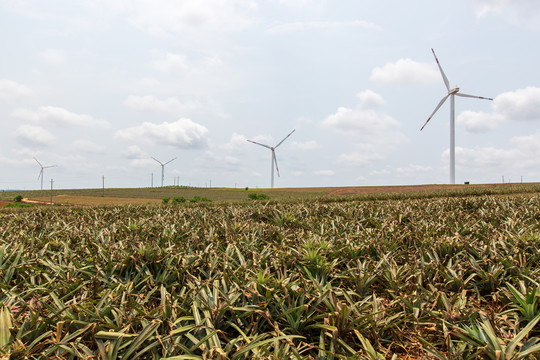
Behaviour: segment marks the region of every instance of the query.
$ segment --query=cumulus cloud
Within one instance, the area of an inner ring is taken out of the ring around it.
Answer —
[[[407,138],[398,130],[401,126],[399,122],[383,112],[379,109],[384,103],[384,99],[378,94],[370,90],[366,90],[356,95],[359,101],[357,105],[354,109],[351,108],[339,107],[335,113],[327,117],[321,124],[321,126],[350,137],[357,138],[361,143],[355,144],[353,150],[339,155],[336,160],[340,164],[344,166],[364,166],[384,159],[387,155],[393,151],[401,144],[407,141]]]
[[[183,103],[174,97],[169,97],[164,99],[160,99],[152,95],[141,96],[131,95],[124,101],[124,105],[139,111],[152,112],[160,112],[178,116],[202,108],[199,102],[193,102]]]
[[[152,66],[157,70],[163,72],[184,72],[189,70],[191,66],[188,62],[188,57],[182,54],[177,54],[168,52],[162,56],[157,60],[152,63]]]
[[[292,141],[291,144],[291,148],[293,149],[297,149],[305,151],[313,150],[319,148],[320,148],[320,146],[316,141],[312,141],[302,142]]]
[[[344,166],[350,167],[354,167],[365,166],[375,162],[383,160],[384,156],[375,148],[371,146],[367,146],[363,151],[352,151],[354,152],[340,154],[337,159],[337,163]]]
[[[31,89],[21,84],[11,80],[5,79],[0,79],[0,100],[5,99],[3,100],[11,99],[17,97],[30,95],[32,93]]]
[[[315,172],[315,175],[322,176],[334,176],[335,174],[335,172],[331,170],[320,170]]]
[[[406,167],[400,167],[396,169],[396,173],[401,177],[417,177],[420,175],[428,174],[433,172],[433,168],[430,166],[426,166],[414,164],[410,164]]]
[[[493,129],[497,127],[500,123],[504,121],[504,117],[499,114],[493,114],[480,112],[468,111],[464,111],[458,115],[456,120],[457,124],[464,126],[467,132],[474,133],[479,133],[488,131]]]
[[[241,149],[245,147],[247,143],[247,138],[243,135],[234,132],[231,136],[231,137],[227,143],[221,146],[222,149],[232,151],[236,151]]]
[[[122,152],[122,156],[128,159],[138,159],[149,158],[149,155],[141,150],[139,146],[135,145],[132,145],[127,147],[127,149]]]
[[[182,118],[172,123],[166,122],[159,124],[146,122],[138,126],[125,129],[116,132],[115,137],[120,139],[134,141],[143,142],[154,145],[167,145],[179,148],[200,148],[206,144],[205,134],[208,132],[207,128],[187,118]]]
[[[304,22],[295,22],[278,25],[274,26],[270,28],[265,32],[268,34],[285,34],[295,32],[317,30],[338,30],[352,28],[357,27],[378,30],[382,29],[379,26],[373,23],[359,20],[353,21],[329,22],[322,21]]]
[[[15,131],[15,136],[18,141],[25,145],[32,146],[44,146],[51,145],[55,140],[54,135],[45,129],[41,127],[33,125],[26,124],[18,127]]]
[[[509,169],[521,161],[522,151],[518,148],[506,149],[491,147],[482,147],[478,147],[472,148],[456,147],[456,166],[477,170],[488,169],[488,168],[495,169],[504,168]],[[441,159],[448,160],[449,150],[447,150],[441,154]]]
[[[57,49],[50,48],[44,50],[39,53],[40,57],[46,62],[52,65],[60,65],[66,62],[66,56],[64,51],[59,49]]]
[[[257,8],[255,0],[230,0],[184,1],[167,0],[159,2],[159,6],[152,0],[139,0],[122,9],[126,14],[129,22],[140,28],[145,30],[152,34],[160,36],[181,36],[183,40],[187,37],[195,36],[200,37],[211,33],[230,32],[244,29],[252,24],[251,13]]]
[[[435,83],[441,80],[440,75],[434,64],[416,62],[410,59],[400,59],[393,63],[388,63],[381,67],[377,67],[372,70],[370,80],[378,83],[404,85],[415,84],[430,84]]]
[[[367,90],[356,95],[361,101],[355,109],[343,107],[339,107],[336,113],[329,116],[322,122],[322,126],[344,134],[360,136],[367,136],[397,129],[401,126],[397,121],[388,115],[382,112],[377,110],[384,102],[381,96],[370,90]]]
[[[540,30],[540,3],[536,0],[474,0],[472,3],[478,17],[484,17],[490,15],[495,15],[509,22],[518,26],[525,26],[536,30]]]
[[[312,3],[315,1],[311,0],[279,0],[279,4],[292,7],[302,7],[307,5],[311,6],[315,5]]]
[[[11,114],[11,116],[20,120],[35,123],[44,123],[59,126],[70,126],[93,127],[107,127],[108,123],[103,120],[96,119],[89,115],[85,114],[77,114],[60,107],[48,106],[43,106],[36,110],[35,111],[21,108],[14,110]]]
[[[494,129],[502,122],[517,122],[540,121],[540,88],[534,87],[528,87],[526,88],[504,93],[497,96],[493,102],[493,112],[479,112],[467,111],[460,113],[456,120],[458,124],[465,127],[466,131],[471,132],[483,132]]]
[[[105,146],[97,144],[89,140],[81,139],[77,140],[75,140],[71,145],[73,149],[78,150],[82,152],[88,153],[101,154],[105,152],[106,148]]]
[[[494,101],[494,108],[495,112],[504,116],[507,121],[540,121],[540,88],[534,87],[526,87],[528,88],[521,89],[511,92],[506,92],[496,97]]]

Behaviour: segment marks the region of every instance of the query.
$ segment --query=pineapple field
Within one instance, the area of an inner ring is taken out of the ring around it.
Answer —
[[[540,194],[535,191],[508,194],[441,196],[300,199],[285,201],[255,201],[79,207],[35,207],[0,209],[0,357],[16,359],[456,359],[540,359]]]

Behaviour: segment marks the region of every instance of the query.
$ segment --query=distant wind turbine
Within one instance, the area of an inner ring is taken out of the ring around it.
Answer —
[[[449,93],[444,97],[442,99],[437,106],[420,130],[421,132],[423,129],[432,118],[434,115],[450,96],[450,183],[455,185],[455,96],[474,98],[482,99],[487,100],[494,100],[490,98],[483,97],[465,94],[459,92],[460,88],[457,87],[452,89],[450,87],[449,81],[444,72],[433,49],[431,49],[435,58],[444,82],[446,87]]]
[[[160,164],[162,168],[161,186],[162,187],[163,187],[164,181],[164,169],[165,165],[166,165],[176,159],[176,157],[172,159],[167,162],[163,163],[153,157],[150,157],[154,160]]]
[[[274,164],[277,171],[278,176],[279,178],[279,170],[275,153],[275,149],[283,143],[295,130],[291,132],[282,140],[275,146],[274,147],[256,142],[255,141],[247,140],[248,141],[255,144],[262,146],[271,150],[272,153],[271,158],[271,188],[274,188]]]
[[[41,177],[41,190],[43,190],[43,185],[44,169],[46,168],[50,168],[55,167],[58,165],[43,166],[34,156],[34,160],[39,164],[40,168],[40,172],[38,176],[38,181]]]

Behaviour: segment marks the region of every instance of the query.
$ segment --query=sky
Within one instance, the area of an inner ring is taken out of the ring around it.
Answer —
[[[161,186],[161,166],[154,158],[163,163],[176,158],[164,167],[164,185],[270,188],[271,151],[246,140],[273,146],[295,130],[275,151],[280,174],[275,173],[275,187],[308,187],[429,184],[449,184],[449,141],[450,107],[447,101],[423,130],[419,130],[447,92],[431,49],[435,52],[452,86],[467,94],[488,97],[494,101],[456,97],[456,183],[540,182],[540,46],[540,2],[536,0],[385,0],[379,1],[343,0],[0,0],[0,189],[40,189],[40,161],[45,188],[81,188]]]

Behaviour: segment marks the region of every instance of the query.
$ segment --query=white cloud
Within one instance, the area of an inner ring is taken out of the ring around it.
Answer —
[[[530,134],[532,135],[521,136],[517,136],[510,139],[510,142],[516,145],[525,153],[529,154],[534,157],[538,158],[540,162],[540,133]]]
[[[540,121],[540,88],[536,87],[526,87],[528,88],[521,89],[511,92],[507,92],[497,96],[494,100],[494,108],[495,112],[502,115],[508,121]]]
[[[335,174],[335,172],[331,170],[320,170],[315,172],[315,175],[322,176],[334,176]]]
[[[193,37],[200,38],[212,33],[217,34],[224,32],[238,31],[244,29],[252,24],[251,14],[256,8],[256,2],[252,0],[207,0],[203,2],[195,0],[189,1],[164,0],[157,3],[151,0],[139,0],[122,9],[127,13],[128,21],[152,34],[160,36],[173,36],[178,37],[182,40]]]
[[[433,172],[433,168],[430,166],[426,166],[414,164],[410,164],[406,167],[400,167],[396,169],[396,173],[401,177],[413,177],[424,176],[424,174],[427,174]]]
[[[163,57],[153,62],[153,67],[157,70],[161,72],[182,72],[189,71],[191,66],[188,62],[187,56],[180,54],[171,53],[167,52]]]
[[[64,51],[62,50],[50,48],[42,51],[39,54],[42,59],[48,63],[52,65],[61,65],[65,63],[66,61],[66,56]]]
[[[365,166],[384,159],[387,155],[393,151],[402,143],[407,142],[407,138],[398,130],[401,126],[399,122],[378,109],[384,103],[384,99],[378,94],[370,90],[366,90],[356,95],[359,101],[355,109],[342,107],[338,108],[336,113],[327,117],[321,124],[323,128],[328,128],[344,135],[356,138],[361,142],[354,145],[354,150],[349,152],[340,154],[336,161],[340,164],[346,166]]]
[[[270,28],[265,32],[268,34],[285,34],[295,32],[317,30],[338,30],[352,28],[357,27],[377,30],[381,30],[379,26],[373,23],[359,20],[353,21],[331,22],[320,21],[306,22],[296,22],[283,24],[274,26]]]
[[[504,93],[497,96],[493,102],[493,111],[489,113],[468,111],[463,112],[457,117],[456,122],[460,125],[464,126],[467,131],[472,132],[483,132],[494,129],[502,122],[517,122],[540,121],[540,88],[534,87],[528,87],[526,88]]]
[[[31,89],[23,85],[11,80],[5,79],[0,79],[0,100],[5,99],[11,99],[15,97],[26,96],[32,93]]]
[[[233,133],[230,138],[229,142],[221,146],[222,149],[232,151],[237,151],[243,148],[248,144],[247,142],[247,138],[243,135],[235,133]]]
[[[388,63],[382,67],[377,67],[372,70],[370,80],[378,83],[403,85],[416,84],[431,84],[441,80],[439,73],[434,64],[416,62],[410,59],[400,59],[394,63]]]
[[[520,150],[516,148],[512,149],[504,149],[492,147],[480,147],[470,148],[456,147],[456,166],[466,167],[476,169],[484,169],[495,166],[505,167],[517,161],[520,156]],[[446,150],[440,157],[448,161],[449,150]]]
[[[315,5],[313,4],[313,0],[279,0],[279,3],[282,5],[293,7],[302,7],[307,5],[311,6]]]
[[[116,132],[115,137],[121,139],[148,143],[154,145],[167,145],[179,148],[199,148],[206,144],[205,134],[208,132],[207,128],[187,118],[182,118],[172,123],[166,122],[159,124],[146,122],[138,126],[121,130]]]
[[[385,102],[382,96],[378,94],[371,90],[366,90],[356,95],[357,97],[360,101],[359,108],[368,109],[372,108],[376,108],[382,106]]]
[[[292,141],[291,144],[291,148],[293,149],[297,149],[306,151],[313,150],[319,148],[320,148],[320,146],[316,141],[312,141],[302,142]]]
[[[54,135],[45,129],[41,127],[32,125],[25,124],[18,127],[15,131],[15,136],[18,141],[26,145],[33,146],[44,146],[51,145],[55,140]]]
[[[540,3],[536,0],[474,0],[472,3],[478,17],[485,17],[491,14],[498,16],[512,24],[519,26],[525,26],[536,30],[540,30]]]
[[[88,153],[101,154],[105,152],[106,148],[105,146],[99,145],[91,141],[83,139],[78,139],[80,140],[75,140],[71,145],[73,149]]]
[[[500,12],[504,8],[517,0],[474,0],[473,2],[476,8],[476,11],[479,16],[483,16],[490,12]]]
[[[379,161],[383,160],[383,156],[378,150],[371,146],[365,146],[364,151],[356,151],[348,153],[340,154],[337,159],[337,163],[349,167],[354,167],[365,166],[373,163]]]
[[[504,121],[504,117],[498,114],[490,114],[481,112],[465,111],[460,113],[456,120],[457,124],[464,126],[467,132],[474,133],[479,133],[494,129],[502,122]]]
[[[152,95],[141,96],[131,95],[124,101],[124,105],[139,111],[158,112],[168,113],[172,115],[179,116],[196,110],[202,107],[199,102],[193,102],[183,103],[174,97],[169,97],[164,99],[160,99]]]
[[[369,173],[370,176],[386,176],[391,175],[391,171],[386,169],[381,169],[383,170],[374,170]]]
[[[139,146],[135,145],[130,145],[126,150],[122,152],[122,156],[129,159],[138,159],[149,158],[149,155],[141,150]]]
[[[357,95],[360,100],[359,105],[354,109],[339,107],[336,113],[329,116],[322,122],[322,126],[344,134],[363,137],[390,131],[397,129],[401,126],[395,119],[384,113],[375,109],[383,103],[383,99],[377,94],[369,90],[367,90]]]
[[[149,158],[134,158],[136,159],[131,159],[130,164],[130,166],[137,168],[147,168],[151,166],[156,165],[156,163],[153,159]],[[157,184],[158,179],[158,175],[156,172],[154,180]]]
[[[93,127],[107,127],[108,123],[103,120],[96,119],[89,115],[85,114],[77,114],[60,107],[48,106],[43,106],[35,111],[21,108],[14,110],[11,114],[11,116],[20,120],[36,123],[44,123],[59,126],[70,126]]]

